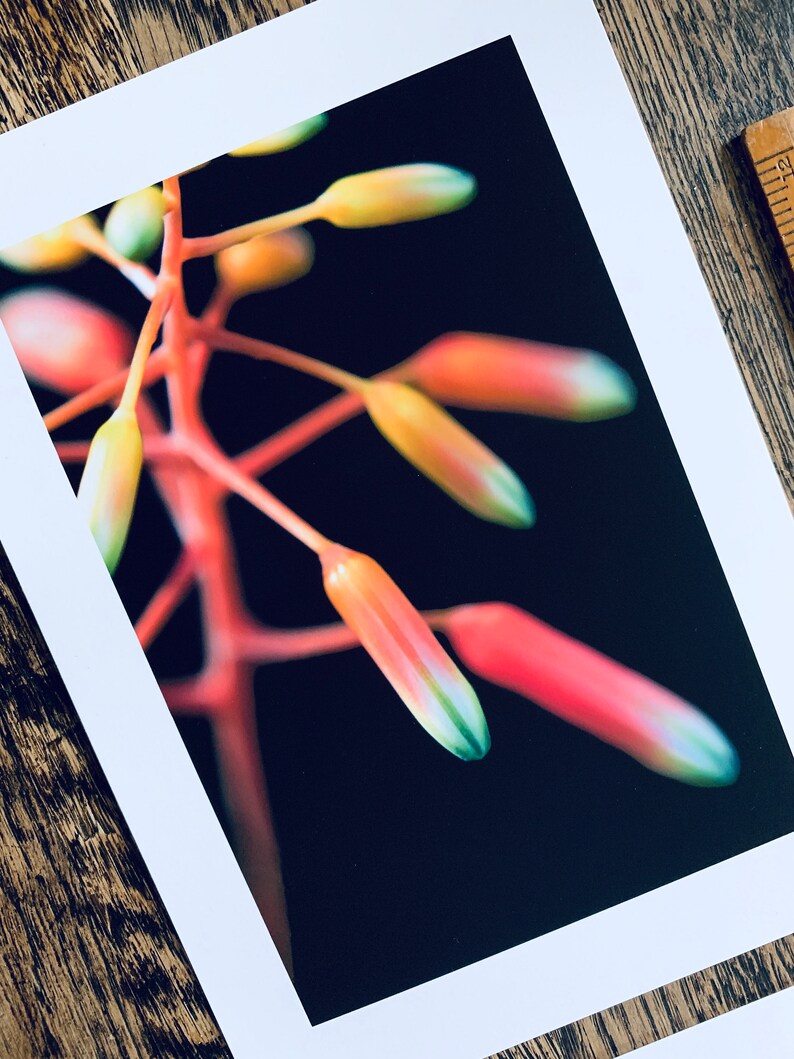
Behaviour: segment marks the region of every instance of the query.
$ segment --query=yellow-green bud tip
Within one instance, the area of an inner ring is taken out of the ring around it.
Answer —
[[[318,216],[341,228],[367,228],[419,220],[455,211],[467,205],[476,196],[477,184],[472,175],[460,169],[432,163],[419,163],[381,169],[345,177],[333,183],[316,201]]]
[[[89,526],[107,567],[112,574],[118,565],[125,545],[134,507],[143,461],[142,437],[135,413],[120,407],[99,429],[93,438],[78,491],[78,501],[86,514]]]
[[[155,187],[148,187],[118,200],[111,209],[107,217],[104,228],[104,234],[107,241],[117,252],[132,261],[144,261],[159,247],[163,236],[164,197],[162,191]]]

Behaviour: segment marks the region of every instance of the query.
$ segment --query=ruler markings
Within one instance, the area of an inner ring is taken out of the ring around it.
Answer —
[[[794,149],[794,144],[778,150],[773,153],[759,159],[755,159],[754,162],[756,167],[777,158],[782,154],[784,154]]]
[[[787,111],[776,114],[749,127],[743,133],[744,145],[753,164],[757,181],[764,198],[779,241],[790,267],[794,268],[794,106]]]

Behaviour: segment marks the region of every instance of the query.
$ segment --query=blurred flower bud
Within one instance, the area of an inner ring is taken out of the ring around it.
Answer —
[[[78,393],[117,371],[129,362],[134,344],[133,336],[126,326],[113,315],[85,300],[54,288],[32,287],[11,293],[0,300],[0,318],[8,333],[11,343],[25,373],[31,380],[66,394]]]
[[[216,272],[226,291],[236,299],[242,298],[246,295],[283,286],[303,276],[311,269],[314,259],[314,244],[308,232],[302,228],[294,228],[268,235],[260,236],[220,251],[215,257]]]
[[[18,243],[0,250],[0,264],[19,272],[30,273],[61,271],[70,269],[80,264],[89,256],[89,252],[82,244],[79,239],[80,230],[88,223],[94,223],[85,216],[65,223]]]
[[[381,169],[345,177],[333,183],[315,202],[319,216],[341,228],[366,228],[419,220],[455,211],[467,205],[476,195],[476,182],[473,176],[459,169],[437,164],[421,163]]]
[[[248,144],[229,152],[232,157],[246,157],[279,153],[290,149],[312,138],[327,126],[327,116],[322,113],[254,141]]]
[[[406,459],[465,508],[482,518],[516,528],[530,527],[534,521],[534,505],[524,485],[510,468],[438,405],[408,385],[387,381],[374,381],[368,385],[363,395],[367,411],[380,432]]]
[[[466,666],[480,676],[528,698],[558,716],[622,750],[656,772],[696,786],[723,786],[734,782],[740,769],[737,753],[725,735],[704,713],[659,685],[547,625],[517,607],[503,603],[485,603],[450,610],[443,626],[456,653]]]
[[[148,187],[119,199],[112,207],[105,221],[104,234],[107,241],[118,253],[130,260],[140,262],[145,261],[160,245],[163,237],[164,197],[162,190],[157,187]]]
[[[410,379],[424,391],[443,403],[486,410],[519,412],[568,420],[593,421],[621,415],[633,410],[637,392],[629,376],[609,358],[595,352],[485,334],[453,333],[439,337],[419,351],[407,365]]]
[[[86,513],[89,525],[110,574],[115,572],[124,548],[133,512],[143,461],[142,437],[135,413],[125,408],[118,408],[98,430],[92,441],[78,491],[78,500]]]
[[[486,721],[475,693],[433,634],[426,622],[382,568],[372,558],[332,543],[321,555],[325,589],[333,606],[373,659],[413,715],[431,736],[445,748],[464,761],[483,758],[490,746],[490,738]]]

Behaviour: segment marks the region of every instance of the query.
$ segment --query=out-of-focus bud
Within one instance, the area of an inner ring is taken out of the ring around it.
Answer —
[[[160,246],[163,236],[165,204],[162,190],[157,187],[148,187],[124,197],[116,202],[109,212],[104,225],[104,234],[107,241],[117,252],[131,261],[144,262]]]
[[[515,528],[526,528],[534,523],[534,504],[522,482],[506,464],[432,400],[406,384],[388,381],[374,381],[368,385],[363,395],[367,411],[380,432],[406,459],[460,504],[481,518]]]
[[[246,157],[271,154],[286,151],[312,138],[326,127],[328,119],[326,114],[322,113],[290,126],[229,152],[232,157]]]
[[[11,293],[0,300],[0,317],[23,369],[31,380],[66,394],[78,393],[119,370],[129,361],[134,343],[133,335],[122,322],[108,312],[81,298],[53,288],[31,287]]]
[[[341,228],[367,228],[419,220],[455,211],[465,206],[474,198],[477,188],[475,177],[459,169],[439,164],[419,163],[381,169],[344,177],[333,183],[315,202],[318,216]]]
[[[78,491],[78,500],[86,514],[90,528],[110,574],[115,573],[125,545],[134,508],[143,461],[142,437],[135,413],[120,407],[99,429],[93,438]]]
[[[483,758],[490,746],[488,727],[475,692],[444,650],[425,621],[383,569],[370,557],[333,543],[320,555],[326,592],[333,606],[373,659],[413,715],[431,736],[445,748],[464,761]]]
[[[636,389],[626,372],[608,358],[596,352],[485,334],[454,333],[440,336],[417,353],[406,366],[411,380],[425,392],[443,403],[486,410],[517,412],[575,421],[594,421],[622,415],[632,410],[636,400]]]
[[[80,230],[93,222],[84,216],[65,223],[23,241],[0,250],[0,264],[19,272],[28,273],[63,271],[73,268],[81,263],[89,256],[89,252],[82,244],[79,239]]]
[[[549,711],[622,750],[656,772],[696,786],[723,786],[735,782],[739,771],[738,754],[726,736],[704,713],[663,687],[560,632],[514,606],[503,603],[488,603],[459,607],[447,614],[443,627],[461,661],[476,674],[528,698]]]
[[[314,259],[314,244],[308,232],[302,228],[296,228],[254,238],[246,242],[237,244],[220,251],[215,257],[216,272],[226,291],[236,299],[242,298],[246,295],[283,286],[303,276],[311,269]]]

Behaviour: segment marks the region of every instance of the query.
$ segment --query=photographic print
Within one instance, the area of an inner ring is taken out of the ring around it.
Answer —
[[[491,957],[746,852],[794,831],[794,770],[789,746],[637,347],[514,43],[505,37],[149,186],[0,252],[0,317],[154,674],[309,1020],[318,1025]]]

